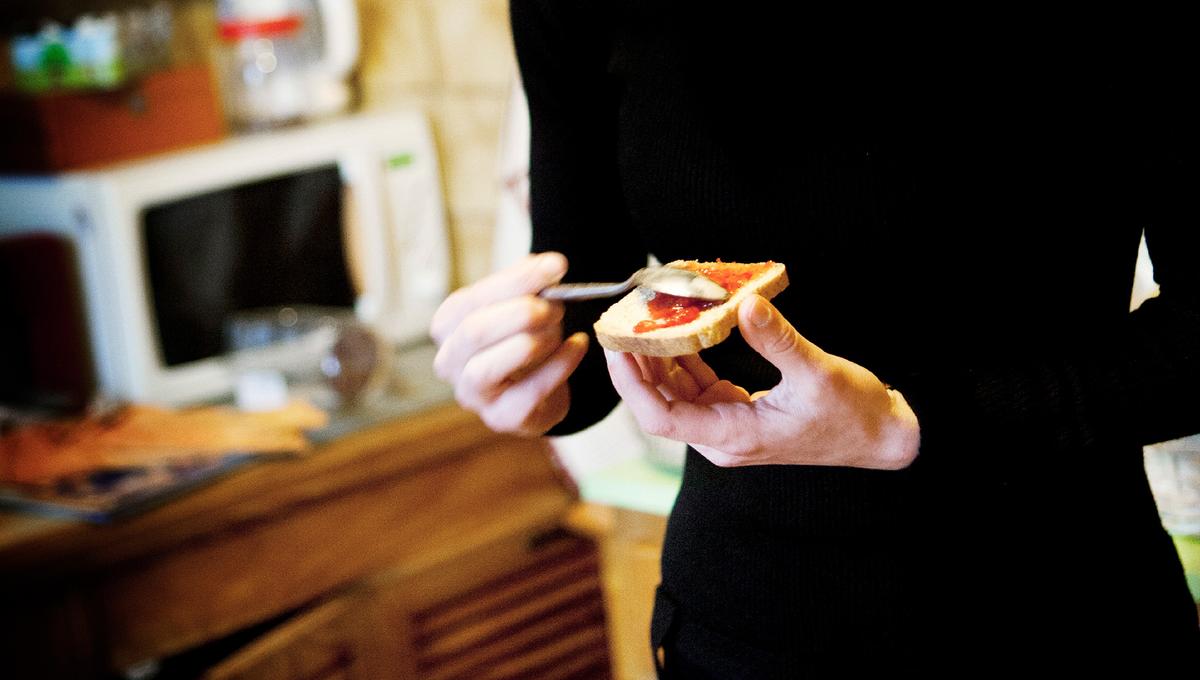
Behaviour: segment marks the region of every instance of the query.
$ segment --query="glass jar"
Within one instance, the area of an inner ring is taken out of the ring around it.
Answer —
[[[246,3],[225,4],[219,22],[220,49],[219,60],[222,91],[227,118],[236,130],[254,130],[290,124],[302,118],[306,107],[308,69],[317,58],[315,47],[307,33],[303,31],[304,21],[299,13],[271,14],[238,12]]]
[[[298,398],[323,409],[334,410],[379,396],[390,362],[385,344],[371,328],[360,322],[349,309],[312,306],[282,306],[234,312],[226,322],[226,337],[235,376],[235,398],[240,409],[248,411],[268,411],[281,408],[291,399]]]

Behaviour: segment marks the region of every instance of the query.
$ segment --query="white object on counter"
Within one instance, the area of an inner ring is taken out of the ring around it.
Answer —
[[[288,401],[288,389],[285,377],[280,371],[266,369],[246,371],[238,375],[236,383],[235,394],[237,409],[246,412],[269,412],[284,408]]]

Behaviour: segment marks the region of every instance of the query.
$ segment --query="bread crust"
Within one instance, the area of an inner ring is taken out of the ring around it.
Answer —
[[[639,290],[634,290],[610,307],[593,326],[600,345],[608,349],[650,356],[670,357],[695,353],[724,341],[737,324],[739,303],[753,293],[771,299],[789,285],[785,266],[779,263],[773,263],[769,269],[748,282],[721,304],[704,311],[694,320],[686,324],[653,330],[643,333],[635,333],[632,328],[640,321],[650,317]],[[682,264],[684,261],[674,261],[667,266]]]

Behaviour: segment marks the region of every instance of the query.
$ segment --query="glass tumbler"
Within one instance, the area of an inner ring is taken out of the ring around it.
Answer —
[[[334,409],[372,397],[383,384],[389,357],[378,335],[346,309],[304,306],[283,306],[234,313],[226,324],[226,336],[235,374],[235,397],[240,409],[252,411],[273,410],[296,398],[304,399],[321,408]]]

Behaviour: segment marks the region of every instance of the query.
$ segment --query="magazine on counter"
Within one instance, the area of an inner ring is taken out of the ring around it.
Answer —
[[[20,484],[12,482],[0,482],[0,506],[30,511],[46,515],[72,518],[101,523],[148,509],[214,480],[262,456],[258,454],[229,453],[220,456],[204,455],[189,458],[176,455],[160,464],[134,467],[100,469],[68,476],[46,484]]]

